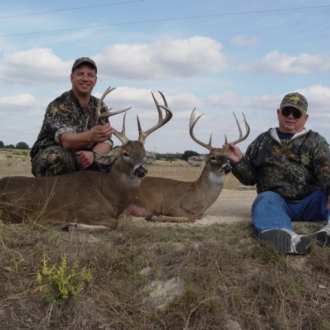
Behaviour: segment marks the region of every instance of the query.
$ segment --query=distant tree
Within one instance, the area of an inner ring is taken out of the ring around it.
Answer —
[[[0,148],[4,148],[5,146],[3,142],[4,141],[0,141]]]
[[[196,156],[200,155],[196,152],[191,150],[186,150],[182,155],[182,159],[186,161],[187,161],[188,158],[192,156]]]
[[[20,142],[16,144],[16,149],[29,149],[29,147],[27,143],[23,142]]]
[[[16,147],[12,144],[8,144],[10,145],[5,145],[5,148],[9,149],[13,149]]]

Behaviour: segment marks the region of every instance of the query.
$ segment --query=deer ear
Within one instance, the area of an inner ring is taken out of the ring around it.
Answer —
[[[144,157],[144,162],[145,164],[149,164],[156,160],[156,157],[155,153],[150,152],[146,151],[146,153]]]
[[[98,154],[95,159],[95,162],[106,165],[110,165],[112,163],[118,158],[120,154],[121,148],[114,148],[116,149],[112,149],[110,152],[102,154]]]
[[[199,167],[203,165],[205,162],[205,157],[207,156],[192,156],[188,158],[187,161],[189,164],[195,167]]]

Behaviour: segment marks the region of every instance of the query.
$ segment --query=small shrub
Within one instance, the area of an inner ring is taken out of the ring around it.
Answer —
[[[78,272],[78,261],[75,261],[71,267],[68,263],[66,254],[62,254],[61,261],[59,265],[55,263],[51,266],[48,265],[46,255],[44,252],[43,259],[43,265],[41,270],[36,272],[36,281],[39,286],[39,290],[43,292],[43,297],[50,301],[50,302],[54,300],[61,306],[68,298],[77,296],[84,288],[84,285],[92,280],[92,273],[84,267]]]

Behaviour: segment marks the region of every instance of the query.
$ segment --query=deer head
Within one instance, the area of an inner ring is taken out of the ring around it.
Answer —
[[[96,161],[103,164],[111,164],[115,161],[121,160],[121,165],[123,170],[132,177],[137,177],[141,178],[145,176],[146,172],[144,165],[144,160],[146,153],[144,146],[146,139],[150,134],[166,124],[172,117],[172,113],[168,106],[166,99],[160,91],[159,93],[163,99],[164,105],[158,103],[153,93],[151,93],[158,112],[158,123],[152,127],[145,131],[143,131],[140,123],[139,117],[137,115],[137,121],[139,136],[137,141],[132,141],[127,138],[125,132],[125,123],[126,113],[124,114],[122,129],[119,133],[116,129],[113,134],[122,142],[122,147],[111,150],[108,154],[101,154],[97,156]],[[128,110],[129,108],[121,110],[112,113],[109,111],[98,115],[100,123],[105,118]],[[105,93],[107,94],[114,89],[109,88]],[[165,110],[165,117],[164,117],[161,109]]]
[[[202,142],[196,138],[193,131],[195,126],[197,122],[203,114],[196,117],[195,108],[191,114],[189,125],[189,130],[191,138],[198,144],[209,150],[209,154],[204,156],[193,156],[188,159],[188,163],[194,166],[200,166],[204,162],[209,166],[215,170],[210,172],[216,173],[216,169],[220,168],[217,170],[227,175],[231,170],[231,168],[228,160],[228,156],[229,144],[225,134],[225,142],[222,148],[212,148],[212,133],[210,137],[208,144]],[[250,128],[246,120],[244,113],[242,113],[245,126],[246,130],[246,134],[242,137],[242,130],[235,114],[233,112],[239,132],[239,138],[231,143],[236,144],[245,140],[248,136],[250,132]]]

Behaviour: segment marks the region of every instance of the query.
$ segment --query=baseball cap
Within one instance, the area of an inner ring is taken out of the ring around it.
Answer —
[[[284,97],[280,105],[280,109],[287,107],[293,107],[297,109],[301,112],[307,112],[308,104],[308,103],[305,97],[299,93],[297,92],[293,92],[295,93],[290,93],[284,96]]]
[[[72,73],[76,67],[77,68],[80,65],[84,63],[89,64],[94,68],[95,68],[95,69],[97,73],[97,67],[94,61],[88,57],[82,57],[75,60],[75,61],[72,68]]]

